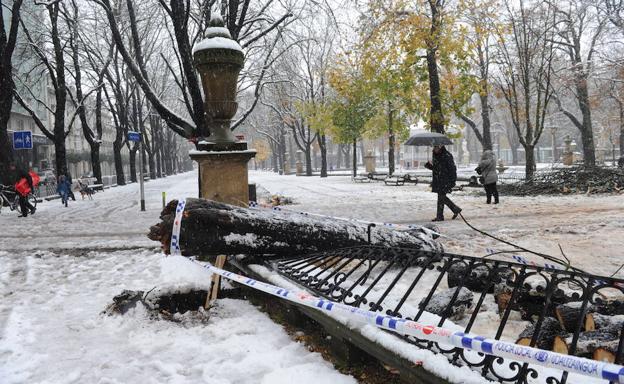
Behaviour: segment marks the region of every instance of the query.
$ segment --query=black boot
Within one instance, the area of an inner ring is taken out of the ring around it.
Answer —
[[[453,221],[454,220],[458,217],[462,210],[461,209],[457,209],[459,210],[454,211],[454,213],[452,217]]]

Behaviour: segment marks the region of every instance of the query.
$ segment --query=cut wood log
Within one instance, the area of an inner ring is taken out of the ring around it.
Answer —
[[[434,251],[442,251],[442,247],[427,234],[427,230],[406,232],[383,227],[371,228],[371,243],[368,242],[368,227],[365,223],[282,211],[274,211],[243,208],[203,199],[188,198],[180,230],[180,246],[183,255],[245,254],[256,255],[272,254],[281,256],[315,252],[371,244],[380,246],[412,248]],[[169,252],[171,235],[177,201],[173,199],[165,208],[161,214],[161,222],[151,227],[148,237],[161,243],[165,252]]]
[[[606,347],[598,347],[593,353],[593,357],[592,355],[593,360],[601,361],[603,362],[614,363],[616,359],[616,357],[617,349],[614,349],[609,346],[604,346]]]
[[[510,269],[498,270],[491,269],[483,265],[477,266],[467,273],[468,266],[463,263],[457,263],[450,267],[447,273],[447,282],[449,287],[452,288],[461,285],[474,292],[482,292],[486,290],[491,294],[494,290],[495,285],[505,281],[513,275],[513,273]]]
[[[551,350],[556,336],[561,336],[563,331],[560,324],[555,318],[549,317],[545,317],[542,322],[539,331],[535,344],[535,347],[540,349]],[[530,346],[533,337],[536,331],[536,324],[529,324],[520,334],[515,344]]]
[[[587,304],[585,311],[581,312],[583,302],[571,302],[559,305],[558,305],[555,310],[556,317],[565,331],[572,333],[576,332],[579,322],[581,323],[581,331],[588,330],[584,325],[586,323],[583,320],[588,313],[594,312],[595,308],[591,304]]]
[[[585,329],[589,331],[598,330],[607,330],[616,333],[621,331],[624,326],[624,315],[616,315],[612,316],[599,314],[600,313],[590,313],[585,316]]]
[[[469,290],[462,287],[449,309],[449,305],[457,289],[455,288],[448,289],[435,293],[425,307],[425,311],[454,320],[460,320],[472,305],[473,299],[473,293]],[[422,308],[424,304],[424,298],[419,304],[419,308]]]
[[[601,359],[608,358],[608,352],[612,353],[614,357],[619,343],[619,338],[618,334],[605,331],[600,330],[596,331],[588,331],[580,333],[574,355],[579,357],[594,358],[598,349],[602,349],[604,351],[598,353],[598,355]],[[553,351],[564,354],[570,354],[570,349],[573,338],[573,334],[569,334],[566,336],[559,335],[555,337]]]

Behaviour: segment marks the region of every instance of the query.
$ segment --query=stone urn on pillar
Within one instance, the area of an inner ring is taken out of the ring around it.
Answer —
[[[190,157],[199,163],[199,197],[240,206],[247,206],[249,201],[247,162],[257,154],[255,150],[247,148],[247,143],[234,138],[231,131],[231,121],[239,107],[236,101],[237,80],[244,63],[244,55],[240,46],[231,36],[219,14],[211,19],[204,39],[195,45],[193,49],[194,63],[200,75],[205,98],[204,103],[206,116],[207,128],[210,133],[208,137],[201,137],[196,150],[190,152]]]

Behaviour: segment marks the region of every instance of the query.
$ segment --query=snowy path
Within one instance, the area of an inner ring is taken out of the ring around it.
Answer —
[[[102,316],[101,312],[122,289],[148,290],[156,286],[179,284],[188,280],[190,274],[172,258],[165,258],[158,252],[158,245],[145,237],[149,226],[157,222],[161,207],[161,191],[166,191],[168,200],[181,196],[196,196],[196,174],[192,173],[146,183],[147,212],[138,212],[138,185],[114,188],[95,195],[93,201],[71,201],[67,209],[57,201],[41,203],[34,216],[18,220],[17,213],[3,210],[0,216],[0,375],[0,383],[211,383],[356,383],[353,378],[339,373],[318,354],[309,352],[303,345],[293,341],[282,328],[246,301],[238,300],[219,300],[208,316],[180,317],[180,323],[149,319],[143,309],[134,310],[123,316]],[[207,284],[204,275],[194,283]]]
[[[501,196],[501,205],[486,205],[484,193],[481,189],[467,189],[467,191],[453,193],[450,198],[463,209],[463,215],[475,226],[497,236],[537,251],[555,255],[560,255],[559,243],[574,265],[593,273],[611,275],[624,261],[624,195],[512,197]],[[381,222],[422,224],[429,222],[435,216],[436,194],[430,193],[427,184],[399,186],[387,186],[382,183],[353,183],[349,177],[331,177],[324,179],[312,177],[281,176],[266,172],[251,172],[250,179],[273,193],[293,198],[296,203],[289,209]],[[460,220],[439,222],[441,233],[445,236],[441,240],[449,252],[480,256],[486,255],[486,248],[505,249],[509,247],[476,233]],[[624,270],[617,276],[624,277]],[[446,211],[447,220],[451,215]]]

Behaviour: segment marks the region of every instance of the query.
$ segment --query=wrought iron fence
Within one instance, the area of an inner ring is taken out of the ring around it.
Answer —
[[[475,333],[483,336],[579,356],[622,363],[624,331],[624,321],[620,315],[624,315],[624,280],[538,266],[533,266],[507,261],[417,250],[368,246],[338,250],[278,261],[278,272],[328,299],[394,316]],[[567,374],[534,366],[409,337],[404,337],[408,342],[444,355],[454,364],[468,366],[480,372],[486,378],[506,383],[535,383],[560,384],[570,382]]]

